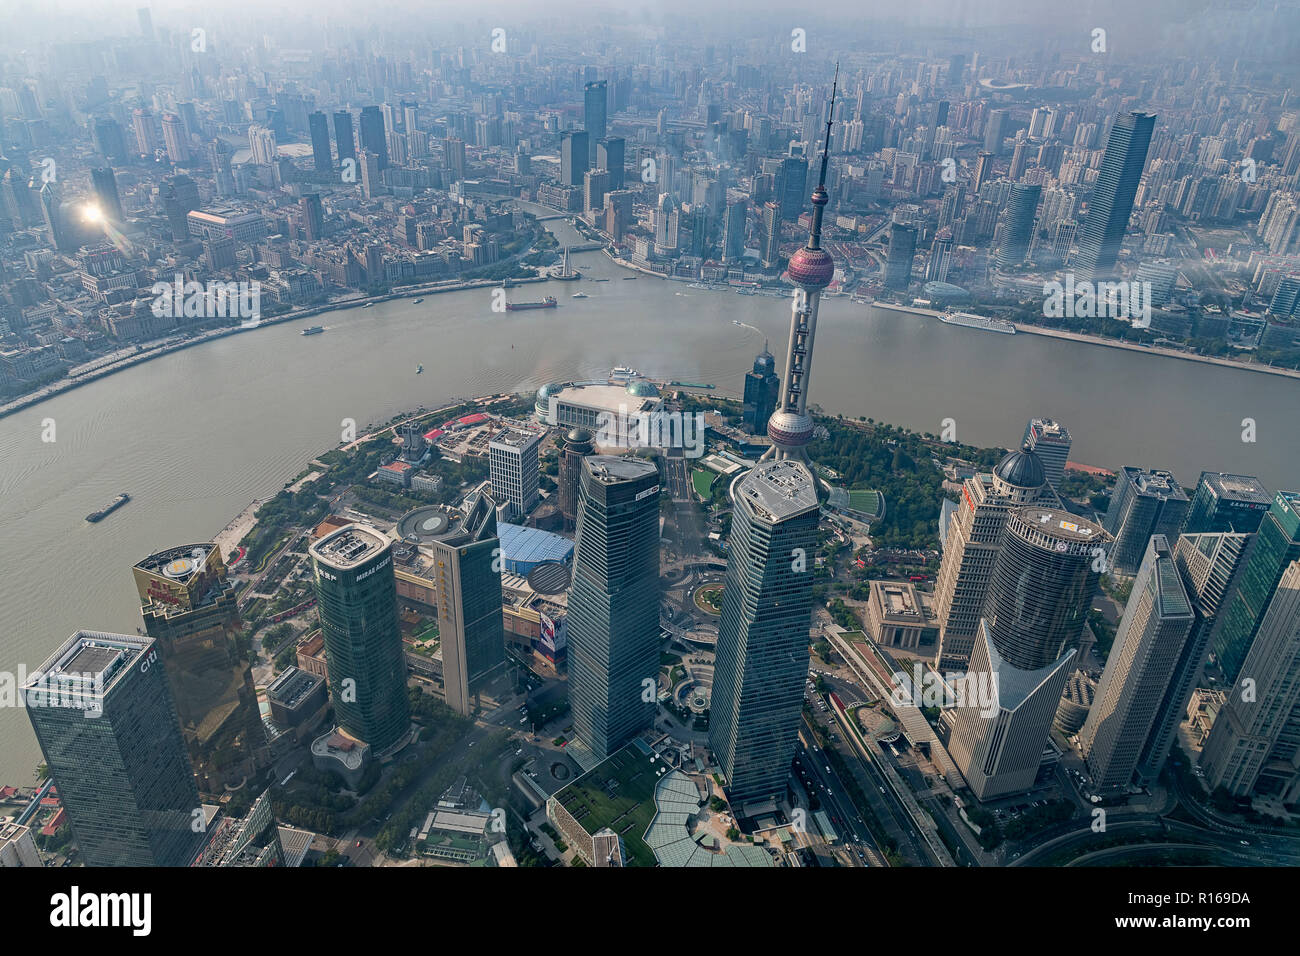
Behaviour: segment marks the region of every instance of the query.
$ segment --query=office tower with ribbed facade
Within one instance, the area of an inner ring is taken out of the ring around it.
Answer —
[[[523,517],[533,508],[539,495],[539,471],[538,450],[542,436],[537,433],[507,428],[497,433],[489,441],[489,472],[493,497],[499,502],[508,502],[514,514]]]
[[[234,585],[229,579],[219,547],[209,542],[175,547],[150,555],[132,568],[146,633],[155,640],[199,787],[206,793],[220,794],[225,788],[237,789],[261,774],[271,764],[270,750],[260,712],[249,659],[241,657],[237,641],[243,627]]]
[[[766,461],[735,480],[731,491],[734,507],[711,701],[709,743],[726,783],[727,794],[733,808],[784,795],[796,743],[809,661],[809,635],[812,601],[812,577],[807,557],[815,550],[819,511],[814,478],[805,463],[790,459]]]
[[[202,807],[157,644],[153,638],[83,630],[71,635],[23,686],[23,700],[50,773],[86,866],[189,866],[197,856],[204,841],[203,828],[193,826]]]
[[[1241,575],[1223,609],[1221,623],[1211,638],[1213,654],[1226,683],[1235,683],[1255,638],[1265,611],[1282,576],[1291,562],[1300,560],[1300,492],[1280,491],[1274,496],[1272,505],[1262,520],[1250,546]]]
[[[1081,753],[1087,765],[1095,789],[1123,789],[1131,783],[1161,707],[1162,699],[1175,676],[1182,653],[1195,625],[1195,614],[1165,535],[1152,535],[1117,630],[1091,709],[1079,735]]]
[[[391,541],[375,529],[359,524],[351,524],[327,534],[310,546],[310,550],[332,700],[338,725],[348,735],[369,745],[378,756],[398,748],[406,739],[410,724],[405,661],[400,631]]]
[[[1229,690],[1202,752],[1199,763],[1211,790],[1221,787],[1234,796],[1258,795],[1294,804],[1300,797],[1300,561],[1290,561],[1273,592],[1240,672],[1242,678]]]
[[[389,164],[389,153],[384,116],[378,105],[364,106],[360,115],[359,132],[360,146],[361,150],[373,154],[380,171],[387,168]]]
[[[1036,454],[1043,466],[1047,483],[1054,489],[1059,488],[1069,456],[1072,443],[1072,438],[1067,428],[1062,424],[1049,418],[1033,418],[1027,424],[1022,443]]]
[[[496,531],[495,501],[484,493],[471,494],[461,506],[461,515],[444,534],[428,543],[437,585],[437,621],[442,653],[446,705],[465,717],[472,714],[482,688],[505,667],[505,653],[499,540]]]
[[[1121,572],[1131,574],[1137,571],[1152,535],[1161,534],[1174,543],[1186,517],[1190,499],[1169,471],[1122,467],[1117,477],[1102,527],[1116,539],[1111,554],[1112,567]]]
[[[1208,472],[1202,472],[1192,496],[1182,533],[1233,532],[1247,534],[1257,531],[1262,520],[1272,504],[1272,496],[1257,478],[1250,476]]]
[[[1025,445],[1020,450],[1008,453],[991,473],[976,474],[964,482],[960,504],[951,518],[935,590],[934,610],[940,633],[936,664],[942,670],[959,670],[967,667],[977,637],[1007,515],[1014,509],[1045,500],[1055,504],[1056,499],[1046,481],[1044,466],[1035,453]]]
[[[1132,210],[1154,129],[1156,115],[1134,111],[1117,116],[1111,131],[1094,187],[1088,201],[1088,216],[1078,236],[1078,251],[1073,266],[1083,280],[1106,278],[1113,274]]]
[[[1224,600],[1233,587],[1241,568],[1250,535],[1228,533],[1181,534],[1173,552],[1180,579],[1191,602],[1195,619],[1161,699],[1137,767],[1138,780],[1144,782],[1157,780],[1171,750],[1180,724],[1184,719],[1194,690],[1202,674],[1208,652],[1210,637]]]
[[[652,725],[656,707],[659,661],[659,476],[655,463],[637,457],[594,455],[583,459],[568,620],[569,690],[574,732],[596,761],[605,759]]]
[[[1050,743],[1050,730],[1066,680],[1075,668],[1078,642],[1100,577],[1101,562],[1111,537],[1099,526],[1059,509],[1035,505],[1014,510],[1007,516],[967,676],[992,694],[992,707],[970,703],[943,710],[940,735],[974,795],[982,801],[1027,790],[1032,787]]]

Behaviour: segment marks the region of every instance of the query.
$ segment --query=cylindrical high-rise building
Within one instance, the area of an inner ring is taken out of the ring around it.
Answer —
[[[405,659],[402,645],[390,540],[380,532],[359,524],[351,524],[326,535],[310,547],[332,699],[340,729],[369,745],[378,756],[403,741],[410,725]]]
[[[568,620],[569,686],[574,732],[599,761],[615,752],[652,725],[656,705],[659,662],[659,474],[655,463],[636,457],[595,455],[583,459]]]
[[[1014,511],[1008,516],[983,613],[990,626],[993,643],[1004,660],[1022,670],[1033,670],[1050,664],[1078,642],[1098,582],[1110,537],[1099,526],[1069,513],[1052,508],[1033,506]]]
[[[558,490],[560,509],[563,516],[566,530],[572,530],[576,524],[581,478],[581,460],[594,452],[593,434],[590,430],[580,427],[575,427],[568,432],[565,438],[565,445],[560,455]]]

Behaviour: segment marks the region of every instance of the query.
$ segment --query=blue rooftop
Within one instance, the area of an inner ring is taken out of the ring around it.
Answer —
[[[546,561],[558,561],[567,562],[571,560],[574,547],[573,541],[560,535],[539,529],[502,522],[496,527],[507,569],[515,573],[527,574],[536,564]]]

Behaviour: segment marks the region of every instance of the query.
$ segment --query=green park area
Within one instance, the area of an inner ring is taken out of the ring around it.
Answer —
[[[872,490],[857,489],[848,491],[849,501],[849,509],[870,516],[875,516],[879,514],[880,496],[878,491]]]
[[[713,482],[716,477],[715,473],[706,469],[697,469],[692,474],[692,482],[695,493],[707,501],[711,496],[711,487]]]

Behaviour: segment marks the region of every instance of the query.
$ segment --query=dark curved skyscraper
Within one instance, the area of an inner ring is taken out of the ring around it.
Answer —
[[[743,397],[743,425],[752,434],[760,435],[766,431],[768,421],[776,406],[780,392],[780,379],[775,370],[775,358],[768,350],[765,343],[764,350],[756,356],[752,369],[745,377]]]
[[[1014,267],[1023,263],[1027,255],[1033,235],[1036,210],[1041,193],[1041,186],[1016,183],[1012,188],[1007,209],[1002,240],[996,255],[996,264],[999,269]]]
[[[326,535],[310,547],[332,699],[338,724],[348,734],[370,745],[377,756],[400,743],[410,726],[405,660],[399,625],[395,579],[390,539],[375,530],[356,523]]]
[[[581,483],[582,459],[594,453],[593,434],[588,428],[575,427],[567,433],[563,450],[560,454],[558,490],[560,509],[564,519],[566,529],[573,529],[576,525],[578,505]]]
[[[1088,201],[1088,216],[1078,240],[1078,253],[1074,260],[1075,267],[1081,278],[1089,280],[1108,277],[1113,271],[1128,223],[1154,129],[1156,115],[1134,111],[1117,117],[1109,137],[1096,182]]]

